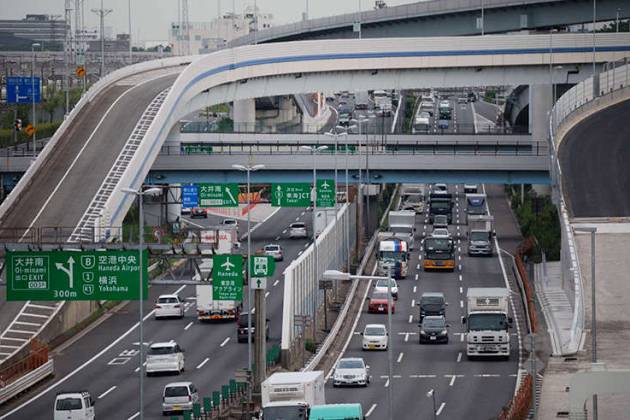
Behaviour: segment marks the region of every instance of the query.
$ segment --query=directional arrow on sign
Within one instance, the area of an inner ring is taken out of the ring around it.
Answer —
[[[234,204],[238,204],[236,199],[234,197],[230,189],[226,185],[225,190],[226,194],[227,193]]]
[[[267,287],[267,278],[265,277],[254,277],[256,278],[252,278],[252,280],[250,284],[251,289],[260,289],[265,290]]]
[[[69,266],[70,267],[66,268],[63,263],[57,263],[55,264],[57,269],[63,271],[69,278],[69,288],[73,289],[73,270],[74,260],[72,256],[70,256],[67,261]]]

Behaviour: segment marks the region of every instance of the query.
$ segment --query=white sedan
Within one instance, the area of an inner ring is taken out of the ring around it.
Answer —
[[[154,312],[154,318],[157,319],[161,318],[174,317],[183,318],[185,309],[184,306],[184,302],[180,299],[178,295],[174,294],[169,294],[167,295],[160,295],[157,300]]]
[[[388,289],[388,284],[387,280],[383,279],[377,281],[375,285],[374,290],[376,292],[384,293],[386,296]],[[391,291],[393,299],[396,300],[398,299],[398,288],[397,283],[395,279],[390,279],[391,283],[390,288],[391,286]]]
[[[434,228],[431,234],[432,239],[433,238],[437,238],[450,239],[451,235],[447,228]]]
[[[367,324],[362,334],[362,350],[386,350],[388,346],[388,334],[385,325],[381,324]]]
[[[366,386],[370,383],[369,374],[369,366],[367,366],[362,358],[344,358],[339,360],[335,368],[333,378],[333,387],[344,386]]]

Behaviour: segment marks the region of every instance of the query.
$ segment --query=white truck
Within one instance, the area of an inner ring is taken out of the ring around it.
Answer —
[[[508,316],[509,298],[509,290],[505,288],[469,288],[467,294],[467,316],[462,317],[462,322],[467,326],[466,343],[466,353],[468,360],[477,357],[503,357],[509,360],[510,350],[510,338],[509,329],[512,324],[512,319]]]
[[[215,301],[213,298],[213,292],[212,285],[208,284],[209,285],[196,285],[196,306],[199,321],[230,320],[236,320],[240,312],[241,303],[237,301]]]
[[[469,256],[493,256],[493,244],[495,235],[494,226],[494,217],[487,215],[468,215],[468,222],[467,243]]]
[[[261,384],[262,412],[262,418],[266,420],[287,419],[308,419],[308,411],[311,406],[325,404],[325,379],[323,371],[313,371],[309,372],[282,372],[274,373]]]
[[[403,210],[399,211],[390,211],[388,215],[388,224],[389,226],[388,231],[393,233],[396,238],[406,241],[410,250],[414,250],[414,238],[416,229],[415,226],[415,219],[416,215],[415,211],[409,210]]]
[[[392,232],[379,232],[378,237],[377,270],[379,276],[391,276],[397,279],[402,279],[406,277],[408,273],[408,266],[409,254],[407,242],[393,236]]]

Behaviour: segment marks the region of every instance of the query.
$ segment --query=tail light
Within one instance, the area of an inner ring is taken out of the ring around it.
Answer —
[[[180,304],[176,304],[172,307],[176,308],[180,308]]]
[[[192,402],[192,396],[190,395],[188,395],[188,398],[189,402]]]

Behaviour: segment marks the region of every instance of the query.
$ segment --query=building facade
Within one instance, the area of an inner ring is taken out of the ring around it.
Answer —
[[[24,19],[18,20],[0,20],[0,49],[5,50],[23,50],[30,49],[32,43],[36,42],[41,44],[45,49],[50,50],[62,49],[66,34],[70,29],[64,20],[56,16],[37,14],[28,14]]]

